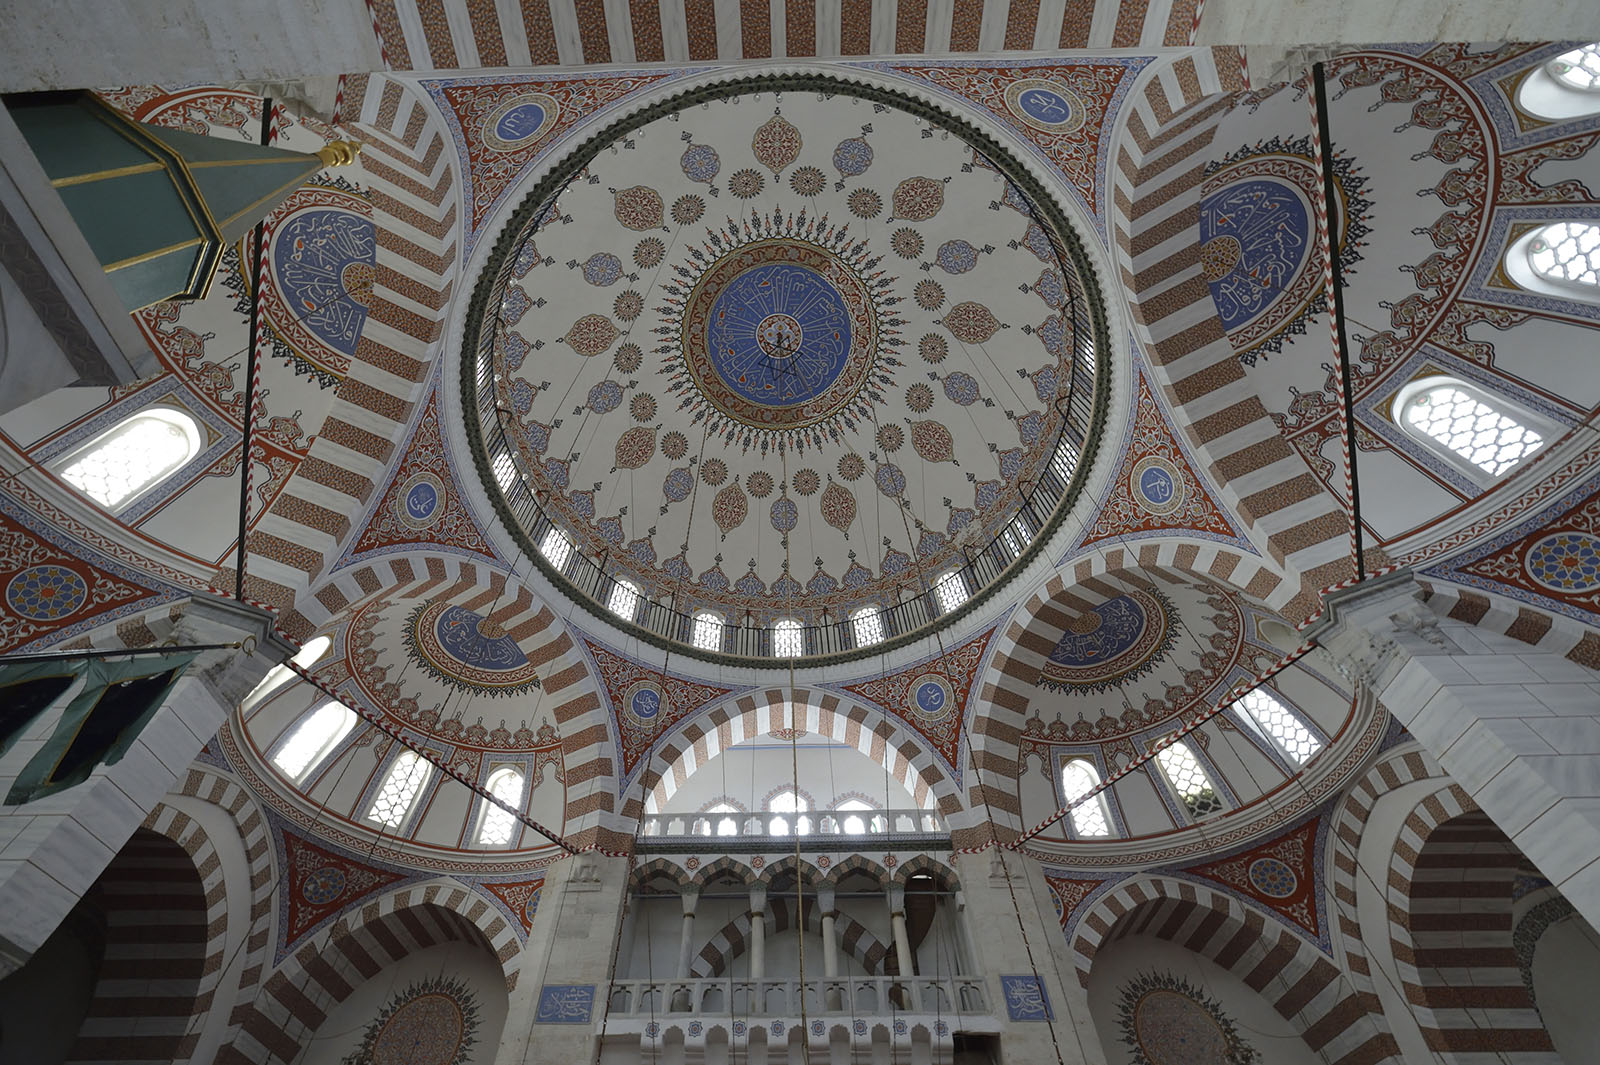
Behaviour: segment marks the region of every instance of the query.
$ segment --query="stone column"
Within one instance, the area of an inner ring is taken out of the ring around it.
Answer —
[[[611,967],[628,881],[628,859],[587,852],[547,866],[540,906],[521,956],[523,961],[495,1061],[502,1063],[543,1062],[588,1062],[596,1059],[596,1022],[603,1016],[610,991]]]
[[[695,912],[700,895],[699,885],[683,885],[680,891],[683,916],[678,957],[674,975],[677,980],[687,980],[690,976],[690,969],[693,949]],[[692,994],[686,986],[674,991],[671,1002],[671,1010],[685,1012],[691,1009]]]
[[[987,1008],[1000,1025],[1006,1061],[1096,1065],[1106,1059],[1100,1054],[1100,1039],[1090,1019],[1086,992],[1076,984],[1070,960],[1063,957],[1068,947],[1054,920],[1041,917],[1050,910],[1048,887],[1037,862],[1015,853],[990,851],[953,856],[962,886],[962,918],[969,923],[970,975],[981,975]],[[1070,987],[1061,983],[1063,974],[1072,982]],[[1017,907],[1023,910],[1019,926]],[[1053,950],[1063,952],[1052,959]]]
[[[914,1010],[918,1008],[916,998],[913,992],[914,964],[909,942],[904,909],[904,885],[892,884],[885,887],[885,897],[890,913],[892,935],[897,958],[902,991],[899,1005],[901,1009]]]
[[[764,955],[766,894],[767,889],[765,884],[754,884],[750,889],[751,924],[750,973],[752,980],[761,980],[764,976]],[[760,998],[759,988],[756,996]]]
[[[836,885],[825,883],[817,887],[817,904],[820,915],[824,977],[830,981],[837,979],[839,967],[836,928]],[[826,989],[823,999],[826,1009],[836,1010],[841,1008],[842,999],[838,989]]]
[[[1308,629],[1349,681],[1364,684],[1591,925],[1600,917],[1600,801],[1600,745],[1600,673],[1582,663],[1600,660],[1600,642],[1593,633],[1558,619],[1555,623],[1474,592],[1455,598],[1459,590],[1441,585],[1425,604],[1420,586],[1405,570],[1329,595],[1325,618]],[[1504,635],[1508,632],[1532,634],[1538,646]]]

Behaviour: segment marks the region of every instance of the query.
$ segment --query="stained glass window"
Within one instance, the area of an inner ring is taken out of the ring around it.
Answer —
[[[162,408],[143,411],[130,417],[72,458],[59,472],[65,480],[105,507],[115,508],[126,503],[183,465],[199,451],[200,435],[195,420],[180,411]]]
[[[800,657],[804,652],[804,634],[802,622],[791,617],[776,620],[773,627],[773,653],[775,657]]]
[[[484,800],[484,812],[478,834],[478,843],[488,846],[505,846],[512,841],[518,824],[517,818],[499,806]],[[507,767],[495,771],[488,779],[487,790],[502,802],[514,807],[520,806],[525,778],[520,771]]]
[[[428,777],[431,768],[417,752],[406,750],[396,758],[384,783],[368,814],[368,819],[389,828],[398,828],[404,821]]]
[[[1561,284],[1600,288],[1600,223],[1572,221],[1552,223],[1539,229],[1526,245],[1528,263],[1536,273],[1547,280]]]
[[[1296,714],[1265,689],[1257,687],[1233,703],[1236,710],[1248,716],[1262,732],[1276,742],[1288,758],[1298,765],[1303,765],[1322,749],[1322,743],[1301,720]]]
[[[1111,835],[1108,811],[1102,794],[1073,807],[1070,814],[1074,833],[1081,837],[1102,837]],[[1067,763],[1063,770],[1062,777],[1064,801],[1068,804],[1080,799],[1100,783],[1099,776],[1092,764],[1082,759],[1076,759]]]
[[[1177,795],[1195,818],[1200,818],[1223,808],[1222,799],[1192,751],[1183,742],[1177,742],[1157,753],[1157,759]]]
[[[1542,436],[1495,406],[1482,394],[1458,381],[1443,378],[1437,383],[1419,390],[1403,402],[1401,420],[1415,431],[1491,475],[1501,475],[1543,445]]]
[[[1582,91],[1600,92],[1600,42],[1586,44],[1566,53],[1549,62],[1546,68],[1552,77],[1563,84]]]
[[[716,614],[709,612],[701,612],[694,615],[691,636],[691,641],[694,647],[709,650],[721,650],[723,641],[723,619]]]
[[[861,647],[870,646],[881,642],[886,638],[881,609],[875,605],[860,608],[850,615],[852,634],[856,646]]]
[[[357,714],[335,701],[327,700],[303,717],[287,740],[283,742],[271,759],[276,768],[287,777],[297,783],[303,780],[308,770],[322,760],[352,729],[357,721]]]

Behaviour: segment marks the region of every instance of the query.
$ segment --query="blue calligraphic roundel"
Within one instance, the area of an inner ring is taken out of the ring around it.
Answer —
[[[371,218],[340,208],[314,207],[293,212],[274,224],[271,258],[277,288],[285,307],[314,338],[345,357],[354,355],[371,301],[375,277],[376,233]]]
[[[1160,456],[1148,456],[1136,463],[1131,473],[1129,486],[1136,501],[1142,509],[1153,515],[1164,516],[1176,511],[1184,504],[1185,494],[1181,474],[1173,463]]]
[[[865,283],[829,250],[803,241],[776,238],[743,246],[707,268],[691,292],[684,312],[682,340],[685,359],[696,388],[715,408],[745,424],[776,429],[815,424],[849,402],[868,379],[876,353],[877,328],[875,312]]]
[[[423,471],[410,478],[400,491],[397,501],[397,511],[402,523],[412,529],[419,530],[432,526],[439,518],[445,496],[445,488],[441,480],[433,474]]]
[[[933,674],[929,674],[918,678],[912,684],[910,691],[912,707],[917,714],[924,718],[942,718],[952,709],[953,697],[950,686],[944,678]]]
[[[534,92],[519,94],[504,101],[484,119],[482,128],[483,142],[492,149],[503,152],[527,147],[537,142],[553,127],[560,113],[559,104],[546,94]]]
[[[636,687],[625,697],[627,710],[636,720],[643,722],[650,722],[657,718],[662,709],[662,695],[654,686],[641,685]]]
[[[1013,116],[1026,125],[1045,132],[1056,133],[1070,132],[1082,126],[1086,117],[1085,105],[1077,93],[1064,84],[1050,79],[1030,78],[1012,83],[1005,92],[1006,106]]]

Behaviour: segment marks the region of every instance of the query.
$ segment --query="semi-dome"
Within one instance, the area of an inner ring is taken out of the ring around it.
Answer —
[[[804,626],[796,649],[806,655],[848,654],[880,634],[849,624],[855,612],[879,610],[883,639],[922,632],[1006,576],[1064,514],[1081,454],[1093,439],[1100,304],[1064,213],[1016,158],[977,130],[912,98],[824,79],[795,79],[736,84],[669,101],[607,129],[532,189],[485,269],[468,325],[467,365],[484,479],[512,531],[560,585],[625,626],[715,652],[767,658],[775,621]],[[1042,82],[1030,89],[1053,122],[1083,121],[1081,105],[1066,87]]]

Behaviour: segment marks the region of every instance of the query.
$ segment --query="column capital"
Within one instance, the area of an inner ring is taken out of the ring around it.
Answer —
[[[830,882],[821,882],[816,887],[816,898],[819,909],[825,916],[835,912],[836,892],[836,885]]]
[[[680,885],[680,897],[684,917],[693,917],[701,894],[701,885],[694,883]]]
[[[885,899],[891,914],[904,911],[905,886],[899,883],[891,883],[884,886]]]
[[[750,884],[750,908],[752,913],[761,914],[765,912],[767,900],[767,885],[763,883]]]

